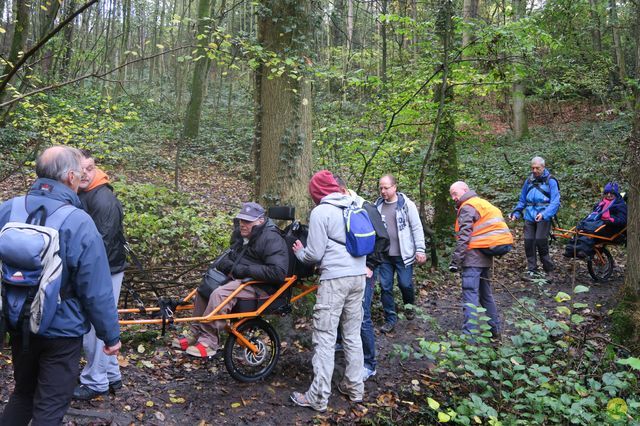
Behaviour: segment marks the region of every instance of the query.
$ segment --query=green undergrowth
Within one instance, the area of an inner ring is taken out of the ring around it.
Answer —
[[[459,335],[451,333],[437,342],[419,338],[415,345],[405,346],[396,345],[395,354],[402,358],[413,357],[427,361],[431,368],[398,391],[398,398],[407,404],[398,406],[396,415],[413,424],[427,424],[444,423],[504,425],[524,424],[637,424],[640,413],[640,359],[631,357],[627,351],[611,343],[599,333],[598,316],[587,304],[578,302],[580,293],[588,291],[587,287],[577,285],[572,294],[559,293],[553,297],[557,301],[556,312],[546,313],[529,300],[521,300],[519,306],[505,315],[507,326],[513,334],[498,341],[491,338],[490,327],[481,308],[478,320],[473,320],[480,328],[474,335]],[[391,413],[381,412],[381,423]]]
[[[578,220],[586,215],[600,198],[602,189],[608,181],[616,181],[621,183],[621,189],[625,190],[624,172],[623,167],[626,149],[624,142],[630,131],[630,125],[625,117],[613,120],[572,123],[555,128],[539,127],[534,129],[529,137],[520,141],[513,141],[510,136],[502,136],[480,144],[461,144],[460,155],[460,166],[461,178],[466,181],[482,196],[491,200],[507,214],[515,207],[524,180],[529,172],[531,157],[538,156],[545,158],[547,167],[559,181],[562,203],[559,213],[561,224],[567,226],[573,226]]]
[[[253,136],[253,115],[249,109],[235,105],[235,110],[227,110],[222,115],[211,102],[203,106],[200,134],[195,140],[186,141],[181,138],[183,119],[182,113],[176,113],[174,102],[165,100],[161,101],[138,95],[123,96],[116,99],[95,90],[64,89],[45,95],[34,96],[22,102],[10,113],[5,127],[0,128],[0,148],[3,160],[11,159],[0,163],[0,173],[13,169],[23,163],[34,160],[34,153],[51,144],[64,144],[90,149],[100,164],[118,165],[126,169],[154,169],[161,168],[171,172],[175,166],[175,154],[180,147],[181,167],[212,165],[220,166],[233,172],[245,170],[249,158]]]
[[[129,242],[136,254],[149,265],[186,264],[203,262],[216,256],[227,246],[231,230],[232,218],[226,213],[211,212],[209,208],[191,199],[188,194],[174,191],[168,188],[152,184],[132,183],[121,181],[114,184],[115,190],[125,210],[125,227]]]

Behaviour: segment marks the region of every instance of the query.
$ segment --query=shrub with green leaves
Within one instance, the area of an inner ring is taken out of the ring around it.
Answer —
[[[418,340],[418,350],[398,348],[401,356],[408,357],[412,352],[415,357],[429,359],[435,365],[429,374],[432,378],[429,388],[435,391],[426,395],[415,393],[401,398],[420,398],[422,409],[415,413],[417,422],[453,422],[463,424],[489,424],[493,425],[522,424],[627,424],[640,415],[639,378],[640,360],[636,358],[620,359],[611,345],[607,346],[594,334],[590,334],[592,325],[576,312],[586,309],[586,304],[570,303],[572,297],[564,292],[555,296],[559,304],[557,318],[546,317],[530,302],[523,301],[521,306],[506,316],[516,331],[514,335],[500,343],[491,340],[487,318],[479,308],[480,317],[477,321],[479,332],[473,335],[460,335],[450,334],[446,340],[438,341]],[[587,291],[587,287],[577,286],[573,294]]]
[[[135,252],[149,264],[158,265],[193,263],[203,262],[214,257],[228,245],[232,222],[232,217],[225,213],[220,214],[212,213],[201,204],[190,199],[187,194],[177,192],[161,186],[150,184],[132,184],[125,182],[118,182],[113,185],[125,211],[125,230],[129,241]]]

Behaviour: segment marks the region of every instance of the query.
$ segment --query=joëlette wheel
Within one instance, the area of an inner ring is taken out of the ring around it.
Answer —
[[[280,343],[278,335],[269,323],[260,318],[254,318],[240,325],[237,330],[249,341],[258,348],[258,352],[254,353],[248,348],[242,345],[235,335],[230,334],[225,344],[224,351],[224,359],[225,365],[230,375],[235,379],[242,382],[252,382],[260,380],[270,374],[278,361],[280,350]]]
[[[593,257],[589,259],[587,263],[588,271],[595,282],[605,282],[609,279],[613,272],[614,266],[614,261],[612,255],[605,247],[596,251]]]

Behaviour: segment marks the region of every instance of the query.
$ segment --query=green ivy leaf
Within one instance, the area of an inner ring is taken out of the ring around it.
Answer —
[[[571,322],[575,324],[579,324],[583,322],[584,321],[584,317],[580,316],[582,315],[575,314],[571,316]]]
[[[573,290],[574,294],[582,293],[587,292],[589,291],[589,287],[588,287],[581,285],[577,285]]]
[[[441,423],[446,423],[450,421],[451,420],[451,416],[449,414],[442,412],[438,412],[438,421]]]
[[[571,314],[571,310],[568,307],[564,306],[555,307],[557,308],[555,309],[561,314],[565,315],[569,315]]]
[[[625,401],[621,398],[613,398],[608,402],[607,407],[607,412],[610,417],[615,420],[620,420],[624,416],[625,416],[628,410],[628,407]]]
[[[436,401],[433,399],[429,397],[428,399],[427,397],[427,402],[429,406],[432,410],[438,410],[440,406],[440,404]]]
[[[630,357],[625,359],[617,360],[617,363],[624,365],[627,365],[631,367],[636,370],[640,370],[640,358]]]
[[[571,296],[566,293],[562,292],[558,292],[554,299],[556,302],[560,303],[571,300]]]

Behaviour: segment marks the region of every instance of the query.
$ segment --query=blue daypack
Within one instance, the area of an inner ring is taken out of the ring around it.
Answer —
[[[0,304],[0,331],[4,337],[3,325],[8,325],[13,329],[22,331],[23,336],[28,336],[29,332],[42,335],[49,327],[61,302],[62,268],[62,261],[59,255],[59,229],[67,218],[77,208],[62,202],[53,212],[49,213],[43,204],[31,212],[27,211],[25,196],[13,199],[10,220],[0,230],[1,293]]]
[[[340,244],[345,245],[348,253],[355,257],[359,257],[368,255],[374,252],[376,236],[375,229],[366,210],[353,203],[347,207],[334,206],[342,209],[345,227],[345,242],[338,241],[332,238],[329,238]]]

